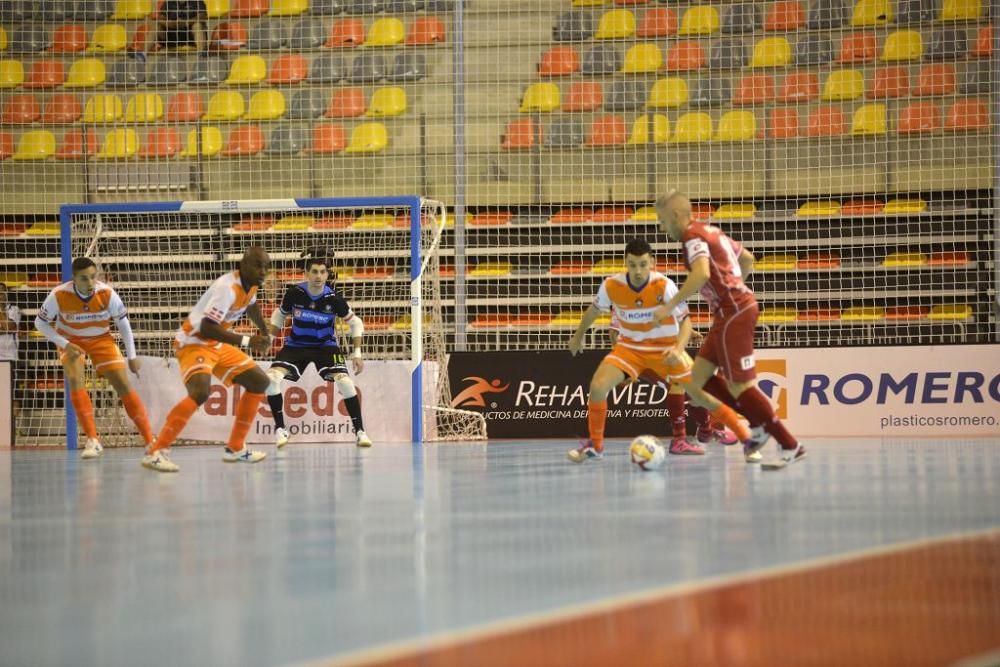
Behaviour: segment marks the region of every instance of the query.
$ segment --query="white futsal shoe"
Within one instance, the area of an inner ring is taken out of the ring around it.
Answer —
[[[176,464],[169,460],[168,449],[161,449],[151,454],[146,453],[141,461],[142,466],[155,471],[167,473],[177,472],[180,468]]]
[[[103,451],[103,447],[97,439],[93,438],[88,438],[84,448],[80,455],[82,459],[93,459],[99,457]]]
[[[806,457],[806,449],[800,444],[793,449],[782,449],[778,459],[762,464],[762,470],[780,470],[785,468],[794,463],[798,462]]]
[[[289,432],[283,428],[277,428],[275,431],[275,443],[277,448],[282,448],[288,443],[290,436]]]
[[[372,446],[372,441],[363,429],[356,432],[356,443],[357,447],[363,448],[367,448]]]
[[[241,462],[248,463],[256,463],[261,461],[266,458],[266,453],[260,451],[252,450],[244,446],[243,448],[235,452],[227,447],[224,451],[223,461],[229,463]]]

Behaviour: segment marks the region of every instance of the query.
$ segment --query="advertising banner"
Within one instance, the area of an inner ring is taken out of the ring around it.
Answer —
[[[938,437],[1000,436],[1000,345],[783,349],[758,350],[756,357],[758,384],[793,433],[802,437],[831,437],[854,436],[885,437],[927,436]],[[491,438],[583,437],[586,433],[587,394],[590,378],[606,352],[587,352],[572,358],[568,351],[456,353],[450,357],[449,370],[454,406],[484,413]],[[609,397],[607,437],[629,437],[644,433],[663,435],[670,432],[663,388],[639,382],[617,388]]]

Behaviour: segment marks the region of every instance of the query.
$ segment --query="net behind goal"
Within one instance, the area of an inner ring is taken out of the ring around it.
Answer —
[[[62,206],[61,210],[63,273],[68,276],[71,257],[88,256],[99,265],[99,277],[114,286],[127,306],[140,356],[170,358],[172,340],[179,324],[208,285],[224,272],[235,269],[247,246],[262,245],[271,257],[271,272],[258,299],[266,319],[278,304],[287,284],[302,281],[304,250],[318,249],[332,259],[331,279],[365,323],[364,352],[368,360],[408,360],[411,374],[411,434],[413,441],[485,439],[485,422],[480,415],[450,408],[443,308],[449,295],[442,293],[441,276],[452,270],[448,259],[454,255],[445,232],[448,221],[444,204],[411,196],[402,197],[164,202]],[[97,426],[106,445],[136,444],[132,429],[114,393],[92,378]],[[76,423],[71,411],[67,423],[68,447],[75,447]],[[337,334],[346,355],[350,352],[346,327]],[[249,333],[252,326],[244,320],[236,327]]]

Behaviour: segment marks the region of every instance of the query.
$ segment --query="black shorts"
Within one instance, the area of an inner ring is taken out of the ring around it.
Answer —
[[[286,379],[294,382],[299,380],[310,364],[314,364],[319,375],[326,381],[331,381],[336,374],[347,374],[346,358],[339,347],[313,348],[300,348],[284,346],[273,361],[272,367],[279,367],[287,370]]]

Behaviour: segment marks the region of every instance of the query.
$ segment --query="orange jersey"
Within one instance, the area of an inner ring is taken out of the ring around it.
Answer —
[[[105,283],[98,281],[92,293],[86,297],[79,295],[71,280],[53,289],[43,303],[38,315],[41,320],[53,325],[59,333],[71,340],[75,338],[91,338],[110,334],[111,319],[118,321],[128,316],[125,305],[115,290]]]
[[[177,345],[181,347],[192,344],[218,346],[219,342],[201,336],[199,332],[202,321],[208,319],[217,323],[225,329],[231,328],[244,314],[247,309],[256,302],[257,286],[244,291],[238,270],[223,275],[214,282],[201,297],[183,323],[175,338]]]
[[[677,293],[678,289],[674,282],[664,275],[652,270],[646,283],[638,289],[629,284],[627,273],[616,274],[604,280],[593,303],[594,307],[605,312],[611,311],[614,324],[619,333],[618,345],[642,352],[663,351],[673,346],[680,332],[680,324],[688,315],[688,308],[685,302],[677,306],[670,317],[657,324],[653,323],[653,312]]]

